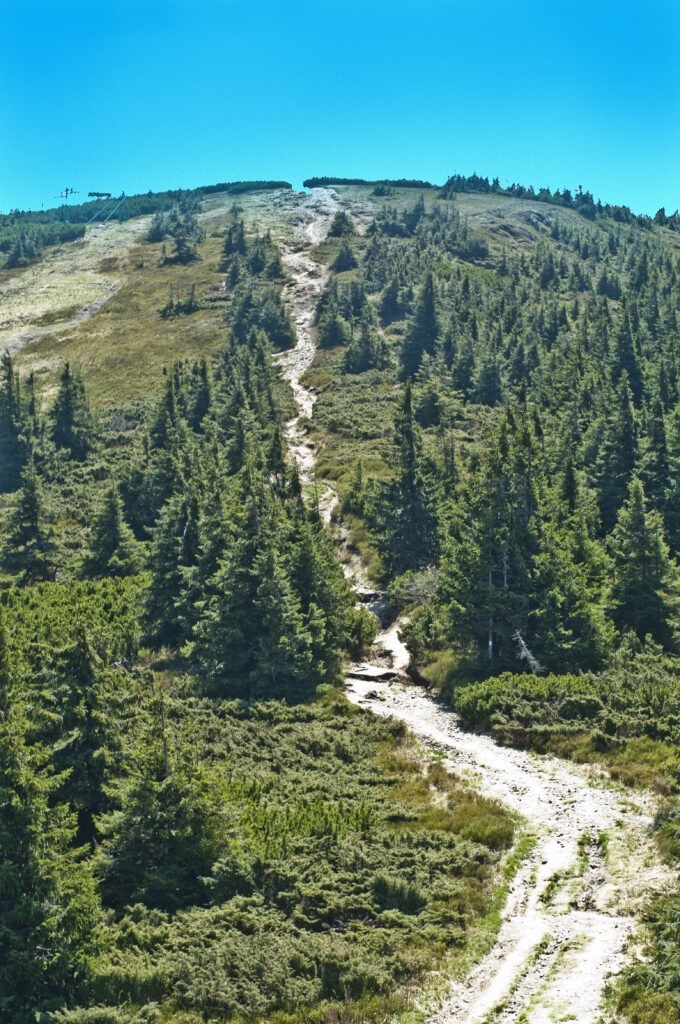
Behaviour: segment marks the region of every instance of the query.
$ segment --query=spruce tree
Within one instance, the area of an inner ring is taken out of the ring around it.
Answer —
[[[21,476],[21,486],[17,495],[17,503],[11,518],[11,537],[14,547],[13,551],[8,545],[3,553],[5,561],[23,572],[25,580],[45,579],[50,577],[51,569],[48,551],[50,546],[48,538],[49,534],[45,519],[43,491],[32,460],[30,460],[23,469]]]
[[[588,566],[578,561],[573,548],[571,530],[556,528],[549,522],[543,522],[539,532],[539,550],[533,560],[528,631],[526,639],[532,652],[547,670],[569,672],[602,667],[612,639],[611,623],[607,622],[603,608],[589,578]]]
[[[612,359],[612,380],[616,385],[625,373],[629,385],[634,403],[636,407],[640,405],[643,387],[640,369],[634,346],[630,321],[628,312],[624,311],[623,317],[614,337],[614,343]]]
[[[99,909],[91,868],[83,859],[83,850],[75,846],[75,822],[70,812],[54,798],[60,780],[54,776],[35,746],[26,744],[26,718],[12,678],[4,626],[0,620],[0,1016],[14,1024],[31,1024],[39,1013],[60,1007],[84,985],[92,956],[96,950],[96,929],[99,924]]]
[[[663,411],[660,399],[657,394],[645,419],[646,432],[641,445],[640,476],[644,485],[646,495],[652,507],[663,512],[666,501],[666,493],[670,483],[670,466]]]
[[[66,449],[77,462],[84,460],[92,447],[94,438],[93,426],[84,385],[80,375],[72,372],[69,363],[65,361],[60,377],[56,399],[50,415],[51,425],[51,437],[57,448]]]
[[[262,692],[281,697],[299,694],[322,678],[322,667],[315,661],[311,635],[302,615],[299,598],[295,593],[282,560],[272,541],[266,539],[255,557],[253,572],[256,589],[252,607],[253,616],[258,626],[253,652],[253,668],[250,674],[252,693]],[[313,615],[312,622],[319,628],[322,620]]]
[[[13,538],[15,543],[24,547],[41,548],[46,540],[42,487],[32,460],[30,460],[21,474],[21,487],[18,494],[17,504],[13,518]]]
[[[649,633],[655,641],[670,649],[674,646],[673,621],[678,612],[679,591],[677,567],[670,557],[664,537],[662,519],[657,511],[648,511],[642,482],[634,477],[629,487],[628,496],[620,512],[611,538],[612,574],[609,602],[614,622],[621,631],[632,630],[642,640]]]
[[[103,577],[132,575],[136,570],[138,563],[134,536],[129,526],[125,523],[118,488],[114,484],[107,490],[102,504],[94,520],[91,531],[90,550],[84,560],[83,567],[86,575]]]
[[[14,370],[13,363],[9,354],[6,350],[0,358],[0,492],[15,490],[19,484],[21,471],[26,460],[26,445],[22,433],[24,428],[20,398],[19,380]]]
[[[337,273],[351,270],[357,267],[357,261],[350,243],[347,239],[343,239],[336,257],[332,265],[332,269]]]
[[[425,353],[434,354],[440,329],[435,304],[433,275],[428,272],[418,298],[413,316],[409,321],[401,353],[401,379],[406,380],[412,378],[418,369]]]
[[[148,635],[156,644],[179,648],[190,636],[193,614],[188,595],[192,574],[184,559],[183,538],[189,527],[189,509],[186,498],[176,495],[169,500],[162,510],[153,533],[148,565],[151,577],[146,597],[145,619]]]
[[[227,811],[229,796],[224,773],[215,771],[202,764],[188,736],[179,735],[169,719],[166,696],[159,686],[144,702],[144,712],[132,751],[130,770],[117,792],[118,808],[100,820],[103,837],[100,864],[102,893],[107,904],[118,909],[137,903],[173,912],[183,907],[201,903],[210,894],[206,881],[219,855],[224,852],[229,826]]]
[[[381,542],[382,555],[390,571],[395,573],[422,568],[434,560],[438,547],[437,521],[430,480],[426,478],[422,468],[420,431],[414,417],[412,387],[409,380],[406,385],[395,423],[395,443],[399,468],[395,479],[386,492],[383,511],[383,534]]]
[[[387,326],[401,318],[402,310],[399,298],[399,285],[396,277],[391,279],[386,288],[380,301],[379,310],[380,321],[383,326]]]
[[[61,651],[54,666],[45,673],[51,696],[52,709],[58,723],[57,734],[51,740],[54,751],[51,760],[61,780],[57,795],[77,813],[79,841],[93,843],[95,836],[95,819],[111,802],[105,791],[111,782],[116,753],[121,743],[119,714],[124,698],[125,673],[106,668],[98,657],[84,629],[79,627],[74,641]]]
[[[625,499],[630,479],[636,463],[638,448],[637,425],[627,376],[624,371],[614,394],[608,395],[610,404],[605,413],[603,436],[595,458],[595,480],[603,527],[606,532],[610,531],[616,521],[617,514]]]

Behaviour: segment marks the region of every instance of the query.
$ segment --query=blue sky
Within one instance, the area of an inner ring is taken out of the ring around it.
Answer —
[[[63,187],[129,193],[252,178],[287,179],[298,187],[306,176],[415,177],[442,182],[453,172],[486,174],[528,185],[590,189],[597,197],[653,214],[662,204],[670,213],[680,205],[680,4],[663,0],[632,3],[486,2],[327,0],[271,3],[266,0],[148,0],[82,3],[0,0],[0,209],[52,206]]]

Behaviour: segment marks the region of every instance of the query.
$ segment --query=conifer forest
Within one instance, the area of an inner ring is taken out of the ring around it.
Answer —
[[[281,181],[251,181],[129,197],[120,219],[88,224],[98,201],[60,210],[0,215],[0,1019],[8,1024],[506,1024],[555,1020],[657,1024],[680,1023],[680,218],[601,203],[582,190],[558,192],[454,174],[442,188],[425,181],[309,178],[302,193]],[[61,285],[45,299],[47,274]]]

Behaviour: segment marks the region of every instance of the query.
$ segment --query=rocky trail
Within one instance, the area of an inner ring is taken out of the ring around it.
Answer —
[[[638,913],[649,894],[674,884],[673,876],[659,862],[650,835],[654,803],[649,798],[616,788],[602,775],[555,759],[498,746],[488,737],[463,731],[456,715],[406,675],[409,656],[400,639],[398,620],[378,633],[369,661],[349,667],[346,679],[348,699],[374,713],[402,719],[427,751],[437,751],[448,769],[518,813],[522,828],[535,836],[535,846],[512,881],[496,945],[464,981],[453,984],[439,1007],[428,1008],[430,1024],[520,1024],[543,1024],[566,1020],[587,1024],[602,1020],[605,986],[631,956]],[[285,292],[298,332],[298,346],[277,359],[292,388],[300,411],[287,425],[287,439],[305,482],[313,480],[314,450],[305,433],[304,421],[312,415],[315,396],[301,381],[315,354],[313,317],[316,301],[328,275],[325,266],[314,260],[309,250],[324,237],[341,200],[331,189],[317,189],[297,205],[293,240],[284,246],[284,261],[292,279]],[[370,606],[370,595],[358,556],[348,557],[346,567]],[[328,488],[320,502],[324,517],[329,523],[336,495]],[[366,211],[351,209],[360,226],[368,218]]]

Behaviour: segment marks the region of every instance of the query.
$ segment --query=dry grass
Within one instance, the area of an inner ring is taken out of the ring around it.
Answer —
[[[218,269],[223,241],[222,234],[234,203],[234,196],[216,194],[204,202],[201,218],[207,236],[199,248],[200,260],[185,266],[161,263],[161,246],[142,242],[150,218],[144,217],[99,229],[89,229],[85,240],[55,248],[41,263],[0,283],[3,311],[0,320],[0,346],[24,332],[38,334],[15,354],[21,372],[35,371],[37,387],[45,401],[52,396],[61,359],[68,359],[82,370],[94,408],[111,408],[143,400],[157,387],[164,368],[179,359],[210,355],[223,339],[226,298],[222,288],[224,276]],[[300,194],[258,193],[236,199],[248,226],[271,228],[277,237],[286,237]],[[172,288],[184,293],[194,284],[201,309],[191,315],[163,321],[159,314]],[[85,306],[112,295],[103,308],[80,323],[64,323]]]
[[[105,261],[97,254],[100,267],[115,265],[117,269],[98,273],[118,289],[114,297],[97,314],[78,324],[54,330],[26,346],[19,355],[18,364],[23,371],[34,370],[39,390],[47,398],[54,385],[55,373],[62,358],[77,364],[83,372],[94,407],[111,407],[143,398],[158,384],[163,368],[178,359],[195,357],[212,352],[224,334],[223,319],[225,308],[220,291],[223,278],[218,269],[222,239],[210,234],[200,248],[201,260],[187,266],[161,264],[161,246],[139,243],[139,225],[146,223],[146,217],[137,221],[136,244],[126,250],[124,245]],[[169,320],[162,320],[158,312],[166,303],[171,287],[184,293],[194,284],[202,308],[194,314]],[[82,296],[85,281],[94,276],[93,271],[84,271],[79,279]]]

